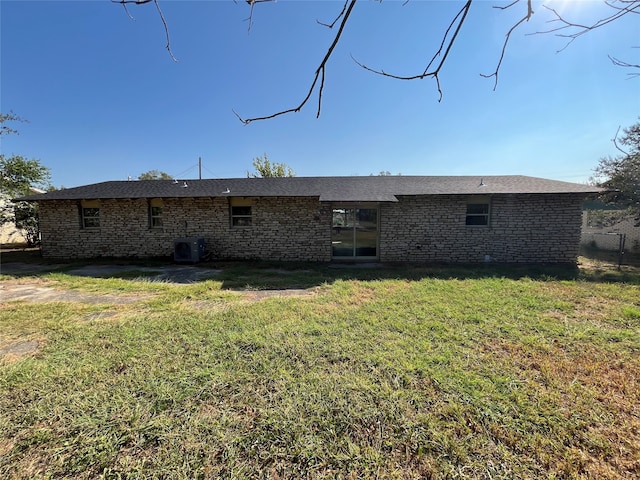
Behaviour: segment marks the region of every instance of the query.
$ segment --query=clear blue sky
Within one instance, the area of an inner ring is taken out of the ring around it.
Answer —
[[[335,33],[315,23],[332,20],[341,9],[342,1],[286,1],[256,5],[252,29],[248,32],[249,7],[242,1],[159,1],[169,26],[175,63],[165,49],[165,32],[153,4],[129,7],[130,19],[122,7],[107,0],[65,1],[0,0],[1,58],[0,111],[14,113],[30,121],[18,126],[21,133],[2,140],[2,153],[36,158],[51,169],[54,185],[67,187],[137,176],[154,168],[180,178],[197,178],[198,157],[202,157],[204,178],[244,177],[257,156],[267,153],[272,161],[289,164],[298,176],[363,175],[385,171],[407,175],[463,175],[524,174],[568,181],[586,181],[600,157],[617,153],[611,141],[618,127],[634,124],[640,114],[640,78],[629,79],[626,70],[613,66],[606,55],[640,64],[640,32],[637,14],[583,36],[560,53],[566,42],[552,35],[524,35],[547,28],[550,16],[537,1],[534,18],[515,32],[506,54],[496,91],[491,80],[479,76],[494,70],[506,31],[523,12],[524,4],[502,12],[491,7],[509,2],[477,1],[441,75],[443,98],[440,103],[434,80],[398,81],[365,72],[352,61],[351,55],[368,66],[406,75],[420,72],[434,52],[453,12],[462,4],[455,1],[359,1],[343,37],[327,67],[321,117],[315,119],[315,98],[302,112],[244,126],[231,111],[246,117],[260,116],[297,105],[305,95],[316,68]],[[600,16],[597,0],[569,1],[551,0],[544,2],[573,19],[583,21]]]

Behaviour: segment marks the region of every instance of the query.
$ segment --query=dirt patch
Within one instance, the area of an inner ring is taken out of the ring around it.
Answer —
[[[39,349],[40,345],[40,342],[33,340],[26,341],[21,341],[15,342],[0,348],[0,358],[11,361],[12,360],[16,360],[22,357],[36,353]]]
[[[317,289],[275,289],[271,290],[233,290],[233,292],[239,294],[241,297],[239,301],[227,300],[191,300],[186,304],[191,308],[201,310],[206,310],[212,312],[219,312],[228,310],[233,305],[240,303],[248,303],[261,301],[269,298],[288,297],[307,297],[317,295]]]
[[[219,274],[222,270],[186,265],[167,265],[155,267],[132,265],[98,265],[82,266],[71,269],[64,265],[33,264],[17,262],[1,264],[1,273],[6,275],[27,276],[56,271],[63,271],[69,275],[98,278],[143,278],[149,281],[153,281],[178,284],[188,284],[214,277]],[[13,301],[44,302],[52,302],[56,301],[95,304],[107,303],[112,304],[125,304],[132,303],[151,297],[147,295],[137,295],[133,296],[104,294],[92,294],[58,289],[34,284],[32,280],[18,280],[0,283],[0,302]]]
[[[42,303],[51,302],[72,302],[92,304],[100,304],[104,303],[113,304],[125,304],[137,302],[149,296],[128,296],[104,294],[90,294],[66,290],[62,290],[30,284],[4,284],[0,286],[0,302],[17,301],[22,301]]]
[[[185,284],[193,283],[214,277],[219,274],[222,270],[192,265],[161,265],[157,266],[137,265],[121,265],[117,264],[103,265],[88,265],[73,267],[62,264],[40,264],[16,262],[10,262],[0,264],[0,273],[5,275],[26,276],[42,274],[53,272],[64,272],[65,274],[83,277],[104,278],[126,278],[130,279],[141,278],[151,281],[159,281],[168,283]]]
[[[38,341],[20,341],[7,346],[0,349],[0,356],[9,355],[7,354],[18,355],[25,355],[36,351],[40,345]]]
[[[103,312],[99,312],[93,313],[88,315],[83,318],[86,321],[93,321],[104,320],[110,318],[116,317],[119,313],[116,311],[101,311]]]
[[[16,262],[3,262],[0,266],[0,273],[7,275],[16,275],[20,276],[29,275],[58,271],[66,266],[63,264],[40,264]]]
[[[179,284],[186,284],[193,283],[214,277],[219,274],[221,270],[188,265],[169,265],[154,267],[142,266],[101,265],[97,266],[85,266],[68,270],[64,273],[71,275],[86,277],[109,278],[143,278],[150,281],[156,281]]]
[[[104,294],[91,294],[30,284],[5,284],[0,286],[0,302],[17,301],[24,301],[37,303],[56,302],[72,302],[90,304],[128,304],[149,298],[151,295],[139,295],[131,296]],[[258,301],[269,298],[280,297],[297,297],[312,296],[317,294],[316,289],[276,289],[274,290],[263,290],[237,291],[247,301]],[[198,303],[207,304],[211,302],[202,301]]]
[[[259,301],[267,298],[280,297],[295,297],[312,296],[318,293],[315,289],[277,289],[275,290],[263,290],[243,291],[239,291],[245,299],[252,301]]]

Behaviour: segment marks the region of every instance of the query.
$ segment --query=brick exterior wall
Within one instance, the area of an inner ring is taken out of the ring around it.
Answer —
[[[163,199],[163,227],[149,228],[148,203],[146,199],[113,200],[108,199],[100,201],[100,229],[81,229],[79,201],[48,201],[40,203],[40,209],[43,257],[50,258],[135,257],[173,256],[174,239],[184,237],[203,237],[207,248],[218,258],[327,262],[331,260],[331,237],[332,207],[339,206],[319,202],[317,198],[281,197],[252,198],[252,225],[248,227],[231,227],[229,198]],[[487,255],[497,262],[534,262],[571,263],[576,261],[580,239],[582,194],[541,195],[518,195],[492,195],[490,226],[465,226],[467,196],[448,195],[400,197],[398,203],[381,203],[379,207],[379,259],[384,262],[484,262]]]
[[[581,229],[581,208],[583,196],[579,194],[497,195],[491,195],[490,226],[465,226],[467,196],[430,196],[404,197],[397,203],[381,205],[380,260],[404,262],[484,262],[486,254],[496,262],[575,263],[578,252]]]
[[[289,261],[300,260],[326,262],[331,258],[330,226],[332,209],[319,203],[317,198],[252,198],[252,227],[231,227],[229,198],[163,199],[163,227],[149,228],[148,200],[144,199],[118,200],[110,199],[100,200],[100,228],[81,229],[80,205],[78,201],[49,201],[40,203],[40,212],[43,256],[49,258],[138,257],[172,256],[175,238],[200,237],[205,239],[206,249],[219,258],[242,259],[265,259]]]

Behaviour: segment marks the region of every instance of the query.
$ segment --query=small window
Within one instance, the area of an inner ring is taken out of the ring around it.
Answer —
[[[100,228],[100,205],[98,200],[94,201],[82,201],[80,211],[81,209],[81,226],[86,229],[91,228]]]
[[[252,204],[253,202],[251,198],[235,197],[230,199],[230,207],[231,227],[249,227],[253,225],[252,212]]]
[[[231,206],[231,212],[232,226],[242,227],[251,226],[252,224],[252,206]]]
[[[149,201],[149,228],[163,228],[163,204],[161,199],[153,199]]]
[[[478,199],[471,202],[467,203],[466,214],[466,226],[489,226],[490,208],[489,200],[482,200]]]
[[[100,227],[100,208],[84,208],[84,206],[82,210],[83,224],[83,228],[96,228]]]

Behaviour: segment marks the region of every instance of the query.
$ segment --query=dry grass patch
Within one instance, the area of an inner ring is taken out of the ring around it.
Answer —
[[[258,290],[247,290],[241,292],[243,299],[250,301],[258,301],[270,298],[293,297],[310,297],[318,294],[318,288],[314,289],[280,289]]]
[[[575,478],[623,479],[640,477],[640,359],[637,355],[613,352],[587,344],[563,346],[556,342],[538,348],[503,340],[497,342],[485,344],[481,348],[488,362],[499,364],[502,370],[511,372],[520,382],[524,382],[533,389],[536,397],[553,402],[560,421],[567,423],[573,438],[567,438],[564,452],[538,452],[539,458],[546,458],[550,463],[549,468],[566,477]]]
[[[624,289],[620,284],[604,284],[585,282],[541,282],[538,287],[539,291],[552,298],[554,309],[548,312],[547,315],[560,320],[584,323],[605,324],[610,326],[629,327],[640,327],[640,285],[625,285]]]

